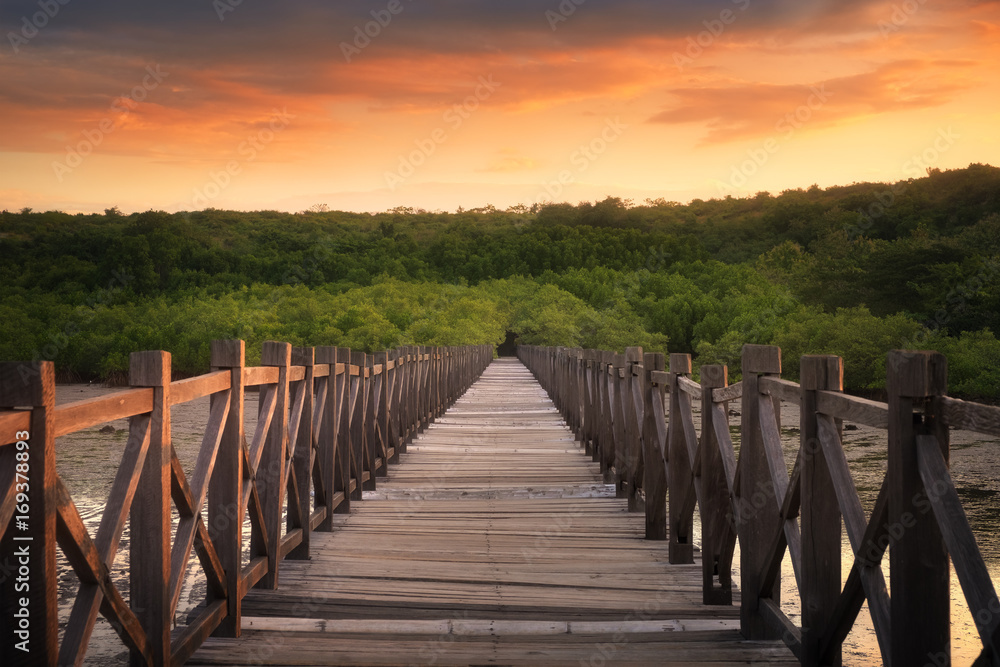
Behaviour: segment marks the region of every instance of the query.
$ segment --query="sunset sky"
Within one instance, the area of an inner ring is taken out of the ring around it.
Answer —
[[[620,197],[677,201],[865,181],[891,181],[976,162],[1000,164],[1000,1],[738,0],[687,2],[381,0],[366,2],[227,0],[4,0],[0,6],[0,208],[77,211],[215,208],[301,210],[320,203],[341,210],[380,211],[402,205],[436,210]]]

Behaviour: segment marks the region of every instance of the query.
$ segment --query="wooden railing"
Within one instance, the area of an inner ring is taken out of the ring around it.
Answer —
[[[240,634],[242,600],[251,587],[277,588],[282,559],[308,559],[312,532],[333,529],[333,514],[347,512],[406,449],[407,443],[462,394],[492,360],[492,347],[405,347],[372,355],[338,347],[294,348],[286,343],[265,343],[260,367],[246,367],[243,340],[212,342],[212,373],[171,383],[171,355],[163,351],[131,354],[130,389],[93,399],[56,406],[53,363],[0,363],[0,542],[3,554],[14,554],[13,573],[0,579],[4,664],[65,665],[82,663],[98,612],[108,619],[130,651],[132,665],[182,664],[210,634],[234,637]],[[89,533],[59,473],[54,438],[128,416],[129,438],[96,534]],[[188,477],[171,443],[171,406],[210,396],[210,414],[194,470]],[[171,631],[192,548],[197,554],[207,582],[206,599],[186,626]],[[57,595],[57,543],[79,578],[79,589],[60,646]],[[130,520],[129,588],[128,603],[110,576],[126,521]],[[244,394],[248,387],[259,388],[259,411],[255,433],[244,434]],[[248,550],[244,548],[242,526],[247,516],[251,527]],[[173,529],[171,502],[180,518]]]
[[[946,359],[935,352],[891,352],[888,358],[887,404],[842,394],[843,363],[837,356],[802,356],[799,384],[781,379],[781,356],[778,347],[745,345],[742,356],[743,381],[729,387],[726,366],[708,365],[700,367],[701,384],[691,380],[691,356],[671,353],[669,371],[664,370],[664,356],[629,347],[624,354],[582,349],[520,347],[519,355],[549,393],[577,435],[633,510],[645,509],[648,539],[668,539],[671,563],[693,563],[693,514],[696,506],[700,514],[704,603],[733,604],[732,567],[737,537],[740,545],[741,630],[748,639],[783,639],[804,665],[840,665],[842,644],[867,600],[883,663],[895,667],[950,664],[950,558],[984,648],[975,665],[1000,665],[1000,603],[949,472],[949,426],[1000,437],[1000,408],[962,401],[946,396]],[[887,470],[870,516],[865,516],[840,438],[844,421],[887,430]],[[784,457],[780,435],[780,401],[799,405],[799,446],[790,471]],[[801,625],[796,626],[780,607],[781,562],[788,552],[801,602]],[[855,555],[845,584],[841,586],[841,525]],[[739,450],[731,440],[728,403],[740,400]],[[889,550],[889,587],[880,564]],[[694,406],[700,407],[700,437],[695,433]]]

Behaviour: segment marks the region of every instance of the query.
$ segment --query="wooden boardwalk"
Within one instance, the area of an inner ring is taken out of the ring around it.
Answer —
[[[782,642],[747,642],[739,634],[739,606],[702,606],[702,565],[669,565],[666,543],[643,540],[644,514],[627,512],[626,500],[614,498],[614,487],[603,485],[599,466],[586,456],[542,389],[518,360],[495,361],[463,397],[411,444],[401,460],[349,514],[336,515],[334,532],[313,534],[310,561],[284,560],[277,590],[252,590],[243,601],[243,636],[238,639],[209,638],[187,664],[344,665],[454,665],[798,664]]]

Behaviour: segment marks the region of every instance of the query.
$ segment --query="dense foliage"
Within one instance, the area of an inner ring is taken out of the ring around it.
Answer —
[[[1000,242],[1000,168],[972,165],[894,184],[867,183],[679,204],[656,199],[639,206],[612,197],[600,202],[437,213],[402,208],[374,215],[315,210],[298,214],[213,210],[175,214],[154,211],[125,215],[113,208],[98,216],[4,211],[0,216],[0,359],[53,359],[63,377],[108,378],[126,370],[129,352],[141,349],[170,349],[177,372],[198,374],[207,368],[210,339],[239,337],[249,341],[249,363],[255,363],[263,340],[278,339],[308,345],[334,344],[373,350],[404,344],[500,343],[510,331],[523,343],[612,348],[638,344],[649,350],[693,352],[699,363],[724,362],[738,378],[740,346],[748,342],[781,345],[789,377],[794,377],[802,353],[835,353],[845,357],[845,383],[852,390],[877,390],[884,387],[886,351],[895,348],[936,348],[950,355],[952,392],[981,397],[1000,396]]]

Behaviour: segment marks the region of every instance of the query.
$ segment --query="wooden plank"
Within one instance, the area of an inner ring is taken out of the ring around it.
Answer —
[[[722,403],[741,398],[743,386],[741,382],[734,383],[736,384],[723,387],[715,388],[712,394],[712,401],[715,403]]]
[[[870,543],[865,539],[872,537],[872,524],[865,521],[865,516],[853,482],[835,421],[827,415],[817,414],[817,423],[819,440],[832,481],[848,538],[855,554],[867,554],[866,547]],[[874,628],[884,660],[888,663],[888,657],[891,653],[890,632],[890,603],[882,571],[878,566],[862,568],[859,572],[871,613]],[[876,528],[886,525],[886,515],[876,512],[872,518],[872,522],[878,521]]]
[[[58,505],[58,543],[67,559],[81,581],[80,606],[85,607],[91,603],[100,605],[100,611],[113,622],[113,626],[136,657],[147,663],[151,662],[154,648],[139,618],[129,609],[111,580],[106,567],[102,561],[64,484],[60,478],[57,482],[56,494]],[[90,621],[87,627],[68,627],[66,638],[59,655],[59,664],[78,664],[82,662],[94,620],[94,614],[77,614],[78,619]]]
[[[194,621],[188,624],[172,644],[172,654],[177,664],[184,664],[197,649],[220,624],[226,615],[226,604],[224,600],[216,600],[209,603]]]
[[[800,388],[798,384],[793,382],[776,377],[762,377],[759,382],[759,391],[763,394],[791,403],[798,404],[800,397]]]
[[[0,413],[0,449],[5,446],[14,444],[21,439],[16,436],[17,433],[23,431],[30,431],[31,421],[31,412],[27,410],[2,410]]]
[[[215,393],[230,389],[231,377],[228,371],[217,371],[191,378],[171,382],[170,405],[176,405],[191,401]]]
[[[941,404],[941,411],[948,425],[954,428],[1000,436],[1000,407],[984,405],[965,401],[945,396],[938,398]]]
[[[277,367],[260,366],[262,367],[245,367],[243,370],[243,385],[246,387],[261,385],[274,384],[278,382],[279,374]]]
[[[112,393],[107,395],[66,404],[56,407],[55,435],[58,437],[103,423],[132,416],[151,412],[153,408],[153,389],[132,389]]]
[[[988,570],[986,566],[937,440],[933,435],[919,435],[916,439],[921,478],[927,491],[927,498],[932,507],[971,613],[984,646],[990,649],[995,656],[1000,656],[1000,644],[997,633],[1000,628],[1000,605]]]
[[[684,376],[679,376],[677,383],[679,389],[695,399],[700,399],[702,389],[700,384],[693,381],[689,378]]]
[[[877,428],[887,429],[889,421],[889,412],[887,404],[853,396],[848,396],[838,392],[828,391],[817,391],[816,396],[816,410],[832,417]]]

